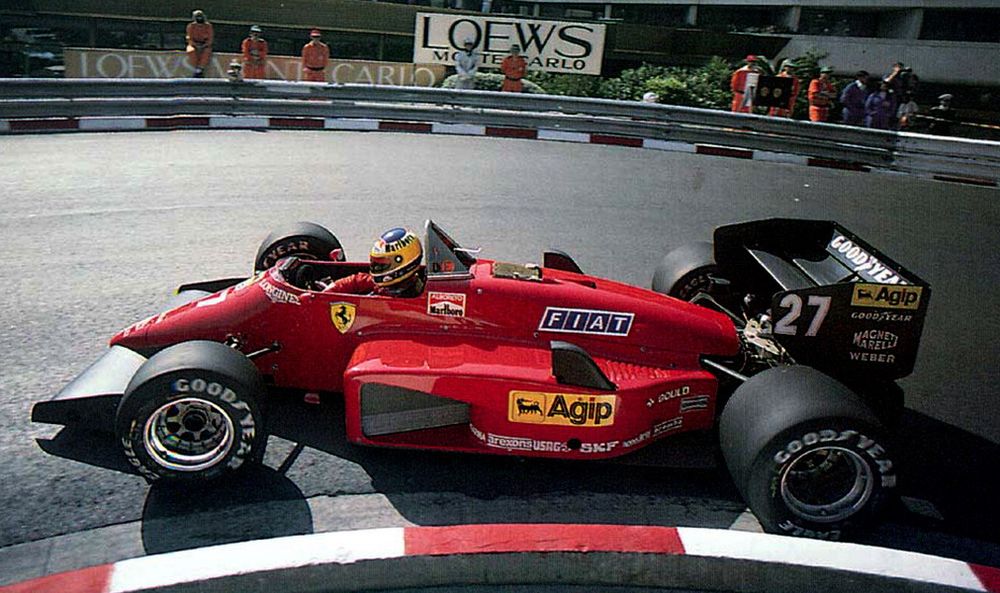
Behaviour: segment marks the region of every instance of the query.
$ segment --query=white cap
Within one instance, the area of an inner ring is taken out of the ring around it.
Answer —
[[[642,102],[651,103],[656,103],[660,100],[658,94],[652,91],[650,91],[645,93],[642,97]]]

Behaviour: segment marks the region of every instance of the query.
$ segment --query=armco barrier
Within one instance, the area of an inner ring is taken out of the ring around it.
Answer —
[[[694,145],[712,145],[824,160],[856,167],[866,167],[995,185],[1000,174],[1000,143],[935,137],[693,108],[597,99],[428,88],[265,81],[230,82],[221,80],[0,79],[0,122],[24,119],[108,117],[228,116],[239,117],[367,119],[456,125],[495,126],[621,136]],[[22,131],[17,125],[0,123],[0,134]]]

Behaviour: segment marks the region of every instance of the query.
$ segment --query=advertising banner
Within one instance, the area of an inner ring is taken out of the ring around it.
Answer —
[[[66,48],[65,53],[65,77],[70,78],[184,78],[193,75],[193,69],[188,62],[186,54],[181,51],[160,51],[121,49],[84,49]],[[434,86],[445,77],[445,66],[438,64],[418,64],[372,61],[338,60],[332,58],[325,74],[328,82],[404,86]],[[303,79],[299,57],[285,56],[269,56],[266,71],[266,79],[294,81]],[[205,73],[205,78],[224,78],[230,61],[242,58],[237,53],[213,52],[212,62]]]
[[[414,63],[453,65],[455,54],[464,47],[465,40],[472,40],[481,56],[481,66],[487,68],[498,68],[512,45],[519,45],[528,63],[528,68],[550,72],[600,75],[605,39],[605,26],[600,24],[513,18],[425,13],[417,13],[414,49]]]

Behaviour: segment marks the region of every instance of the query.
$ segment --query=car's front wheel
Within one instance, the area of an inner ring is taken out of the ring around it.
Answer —
[[[205,341],[192,341],[178,344],[160,351],[142,365],[127,388],[116,414],[116,435],[128,462],[148,481],[164,479],[213,479],[234,471],[261,459],[266,441],[266,431],[259,405],[264,389],[256,367],[242,354],[222,344]]]
[[[269,268],[282,258],[294,255],[317,260],[326,260],[331,258],[331,253],[340,249],[338,262],[344,260],[342,247],[338,238],[326,228],[318,224],[310,222],[297,222],[274,229],[261,243],[255,258],[254,267],[255,272],[265,270]]]

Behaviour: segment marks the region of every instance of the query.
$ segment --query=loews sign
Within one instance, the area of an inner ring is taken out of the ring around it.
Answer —
[[[453,65],[455,54],[463,47],[465,39],[471,39],[480,53],[483,67],[498,68],[512,45],[519,45],[530,69],[552,72],[600,75],[605,37],[605,26],[598,24],[428,13],[417,13],[413,62]]]
[[[192,76],[193,71],[184,52],[177,51],[121,50],[95,49],[66,49],[65,54],[66,78],[183,78]],[[328,82],[404,86],[433,86],[443,79],[446,67],[436,64],[415,64],[391,62],[331,60],[326,73]],[[267,79],[296,81],[302,78],[300,58],[291,56],[269,56],[266,71]],[[206,72],[206,78],[223,78],[229,63],[241,55],[233,53],[215,52],[212,58],[212,63]]]

